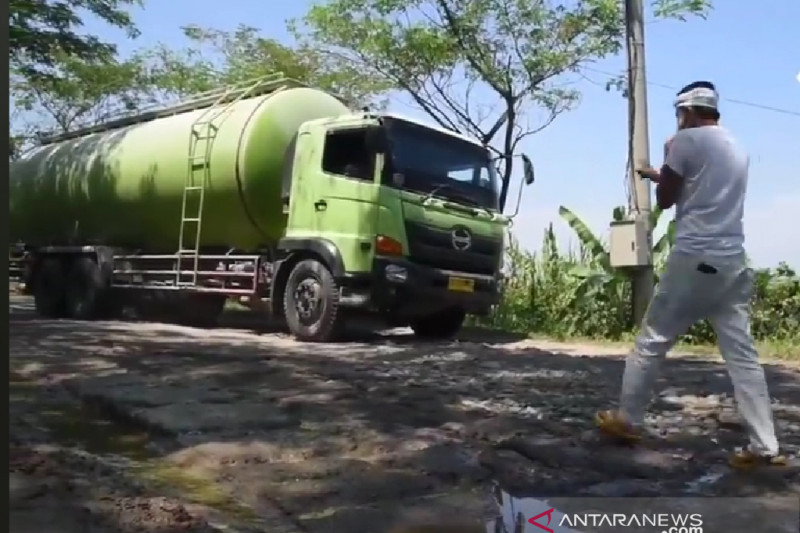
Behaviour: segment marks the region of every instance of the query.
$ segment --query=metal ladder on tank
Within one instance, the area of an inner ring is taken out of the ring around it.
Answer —
[[[175,285],[179,287],[189,287],[197,285],[200,256],[200,241],[202,226],[202,218],[206,188],[210,181],[210,159],[214,140],[230,109],[240,101],[270,85],[274,86],[270,93],[281,91],[284,87],[280,82],[285,79],[280,75],[271,75],[227,87],[221,91],[216,101],[201,114],[192,124],[189,143],[188,167],[183,191],[177,257]],[[191,261],[191,270],[185,269],[188,265],[187,261]],[[194,202],[190,201],[191,196],[196,197]]]

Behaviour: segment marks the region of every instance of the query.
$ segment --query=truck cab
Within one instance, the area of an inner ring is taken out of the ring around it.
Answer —
[[[287,153],[283,190],[287,229],[278,247],[287,253],[273,286],[283,294],[272,293],[274,310],[285,315],[288,325],[300,339],[330,338],[347,317],[365,313],[380,315],[391,325],[409,325],[420,338],[447,338],[457,334],[467,314],[485,315],[499,299],[505,234],[510,219],[502,214],[499,203],[500,185],[489,150],[471,138],[397,115],[365,113],[311,121],[302,126]]]

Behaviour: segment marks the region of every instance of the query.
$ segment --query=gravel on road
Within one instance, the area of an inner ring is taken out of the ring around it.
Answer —
[[[237,326],[204,329],[140,322],[84,322],[39,319],[32,313],[30,298],[10,296],[11,436],[10,482],[14,512],[23,522],[32,502],[55,501],[57,513],[76,513],[98,527],[116,527],[118,531],[203,532],[222,528],[274,532],[375,533],[420,516],[484,517],[492,482],[514,495],[535,497],[661,495],[747,496],[792,494],[800,489],[797,472],[741,478],[725,467],[725,455],[743,441],[725,368],[717,359],[672,355],[664,366],[659,393],[648,418],[649,436],[639,450],[622,449],[601,441],[592,426],[593,411],[614,403],[621,378],[624,352],[617,348],[535,341],[473,331],[454,342],[420,342],[404,331],[366,333],[335,345],[301,344],[282,334],[255,331]],[[800,368],[768,363],[767,370],[781,440],[790,456],[800,452]]]

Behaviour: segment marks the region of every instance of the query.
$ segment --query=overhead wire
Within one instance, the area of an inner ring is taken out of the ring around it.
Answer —
[[[627,94],[628,110],[628,142],[623,185],[627,202],[628,213],[636,212],[637,216],[639,213],[638,190],[635,186],[631,187],[631,174],[635,170],[631,167],[635,164],[633,160],[634,146],[634,125],[637,101],[634,94]],[[628,74],[630,78],[629,89],[636,86],[636,77],[639,71],[633,66],[637,64],[637,58],[638,50],[635,45],[630,52],[633,56],[628,65]]]
[[[755,102],[740,99],[721,97],[720,100],[767,111],[794,116],[800,116],[800,110],[793,110]],[[616,79],[620,75],[592,67],[584,66],[581,69],[606,76],[610,79]],[[677,87],[652,81],[648,79],[645,84],[665,89],[676,91],[680,89]],[[584,77],[586,80],[596,83],[592,80]]]
[[[627,156],[625,166],[624,188],[629,212],[638,210],[637,192],[635,187],[630,186],[630,167],[633,155],[633,120],[636,102],[632,95],[628,95],[629,105],[629,123]],[[800,117],[800,110],[795,110],[734,98],[722,97],[720,100],[765,111]],[[607,81],[619,79],[620,75],[590,66],[581,66],[582,71],[593,72],[607,77]],[[681,90],[677,87],[653,81],[648,79],[646,85],[674,91]],[[579,76],[585,80],[599,86],[608,86],[591,79],[579,71]],[[636,76],[635,69],[629,75]],[[634,48],[633,53],[638,53]]]
[[[625,177],[623,186],[628,204],[629,212],[638,209],[637,194],[636,189],[631,187],[629,174],[633,148],[633,133],[632,128],[633,118],[636,102],[630,95],[628,95],[629,105],[629,123],[627,156],[625,166]],[[800,111],[778,107],[740,99],[730,98],[720,98],[721,100],[740,105],[771,112],[792,116],[800,116]],[[607,71],[584,65],[583,70],[600,74],[607,77],[608,81],[615,80],[620,76]],[[646,85],[657,87],[669,90],[678,91],[678,87],[673,86],[649,80],[646,80]],[[603,86],[604,85],[592,79],[581,73],[580,76],[587,81],[596,85]],[[637,72],[633,71],[630,75],[635,76]],[[608,89],[608,85],[604,86]]]

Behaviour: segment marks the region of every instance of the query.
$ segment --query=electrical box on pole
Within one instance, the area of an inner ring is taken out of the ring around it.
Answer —
[[[610,265],[615,268],[636,267],[645,267],[652,264],[652,259],[649,227],[646,220],[641,217],[611,222],[610,229]]]

